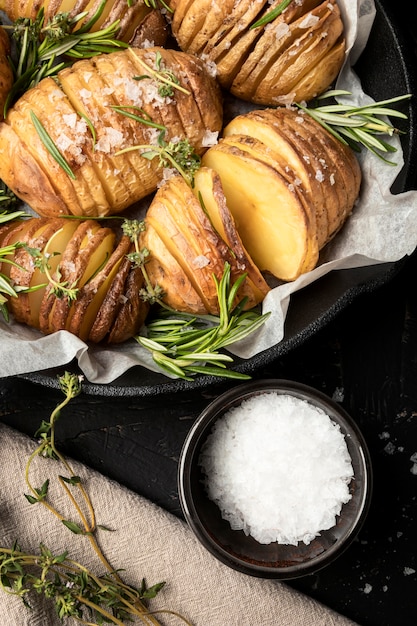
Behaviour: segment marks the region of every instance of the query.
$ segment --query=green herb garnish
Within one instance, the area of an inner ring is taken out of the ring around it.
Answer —
[[[163,302],[164,293],[158,285],[152,285],[146,270],[146,263],[150,254],[148,250],[139,248],[138,236],[146,227],[144,221],[134,220],[125,220],[122,226],[124,234],[130,237],[135,246],[135,251],[127,256],[133,265],[141,268],[145,282],[145,288],[141,290],[140,295],[143,300],[161,306],[157,316],[146,324],[146,336],[135,337],[139,344],[150,352],[154,361],[162,370],[186,380],[191,380],[194,374],[203,374],[245,380],[251,377],[226,368],[233,362],[232,356],[221,353],[220,350],[249,336],[261,327],[271,314],[261,314],[253,310],[244,312],[245,298],[236,307],[234,304],[238,290],[246,278],[244,273],[231,285],[231,269],[229,264],[225,263],[223,275],[220,281],[213,275],[216,288],[220,312],[219,316],[209,315],[194,315],[176,311]]]
[[[401,119],[407,119],[406,115],[399,111],[387,106],[410,98],[411,94],[401,96],[361,106],[338,103],[334,103],[316,107],[313,103],[311,108],[296,102],[296,106],[314,119],[340,141],[358,152],[362,145],[391,166],[396,164],[385,158],[384,154],[395,152],[397,149],[380,137],[384,135],[392,136],[401,132],[385,120],[385,116],[395,117]],[[351,92],[343,90],[329,90],[315,100],[319,101],[340,96],[351,96]]]
[[[66,281],[61,280],[62,277],[59,266],[56,268],[54,276],[51,275],[50,269],[51,269],[49,261],[51,257],[59,255],[59,252],[50,252],[49,249],[55,237],[61,233],[62,228],[54,233],[47,243],[42,251],[36,248],[32,248],[25,245],[25,249],[34,258],[34,264],[40,271],[44,273],[48,281],[50,288],[50,293],[54,295],[59,299],[67,297],[70,302],[76,300],[78,296],[79,290],[77,286],[77,281],[71,284]]]
[[[272,10],[254,23],[249,29],[254,29],[265,25],[273,21],[277,17],[288,7],[292,0],[283,0],[276,8]]]
[[[97,531],[109,529],[97,524],[93,502],[81,478],[75,474],[69,462],[56,446],[55,435],[56,423],[62,411],[81,391],[81,377],[67,372],[58,378],[61,390],[65,397],[52,412],[48,421],[43,420],[35,436],[40,441],[27,460],[25,471],[26,484],[29,491],[25,498],[32,505],[43,506],[59,520],[70,532],[88,541],[105,570],[105,574],[97,575],[80,563],[71,559],[67,551],[55,555],[43,542],[38,553],[23,552],[17,542],[10,548],[0,548],[0,587],[6,592],[21,597],[25,605],[30,609],[29,594],[34,592],[41,595],[54,604],[56,612],[61,620],[72,617],[84,624],[113,624],[121,626],[136,617],[144,624],[160,626],[156,613],[173,615],[189,626],[189,622],[179,614],[165,609],[149,611],[147,601],[155,597],[165,583],[161,582],[148,588],[143,578],[139,588],[126,584],[108,561],[99,545]],[[50,478],[45,479],[40,488],[32,484],[31,475],[32,465],[40,456],[61,467],[64,474],[57,474],[56,481],[68,497],[80,522],[67,519],[54,504],[50,495]]]
[[[147,73],[143,75],[132,77],[137,81],[145,79],[153,78],[159,83],[158,92],[161,97],[169,97],[173,96],[175,90],[180,91],[190,96],[190,91],[180,85],[179,79],[175,75],[172,70],[163,67],[163,59],[161,54],[158,51],[155,56],[155,63],[156,69],[154,69],[146,63],[129,48],[129,51],[136,61],[144,68]]]
[[[117,155],[132,151],[141,150],[141,156],[151,161],[155,158],[159,158],[159,167],[166,168],[173,167],[192,187],[195,172],[200,168],[201,162],[200,156],[196,154],[188,139],[167,142],[164,138],[167,130],[164,128],[159,135],[156,145],[152,144],[135,145],[116,152]],[[126,114],[123,110],[119,112]]]
[[[38,84],[40,80],[48,76],[56,76],[59,71],[72,63],[59,58],[66,57],[74,59],[90,58],[101,53],[112,52],[121,48],[127,48],[129,45],[117,39],[117,34],[119,30],[119,19],[104,29],[91,33],[91,29],[100,17],[105,7],[105,0],[103,0],[92,18],[83,25],[78,24],[88,15],[87,11],[78,14],[71,18],[68,12],[60,13],[55,16],[45,25],[44,10],[40,9],[35,20],[27,18],[19,18],[10,26],[4,25],[4,28],[11,30],[16,49],[16,63],[11,62],[14,74],[14,84],[8,96],[5,106],[5,113],[20,96],[30,88]]]
[[[65,158],[59,150],[42,123],[33,111],[31,109],[30,114],[32,122],[39,137],[44,146],[53,158],[57,163],[72,180],[76,179],[75,175]]]

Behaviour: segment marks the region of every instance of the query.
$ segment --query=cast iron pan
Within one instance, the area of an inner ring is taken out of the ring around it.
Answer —
[[[234,369],[243,373],[252,374],[299,346],[333,319],[361,294],[372,291],[386,283],[397,274],[405,260],[356,269],[334,271],[292,296],[286,321],[284,338],[279,344],[246,360],[235,359]],[[380,100],[407,93],[417,94],[417,75],[411,42],[400,29],[388,6],[390,0],[376,0],[377,14],[366,49],[355,68],[361,78],[365,92]],[[207,388],[221,379],[205,376],[197,377],[191,382],[178,379],[172,380],[137,365],[111,384],[100,385],[83,381],[83,392],[91,395],[110,396],[149,396]],[[402,105],[408,119],[400,129],[406,131],[402,138],[405,164],[392,188],[393,194],[417,188],[417,104],[414,97]],[[68,370],[76,373],[77,367],[75,362],[64,367],[21,375],[21,378],[52,388],[58,388],[57,376]]]

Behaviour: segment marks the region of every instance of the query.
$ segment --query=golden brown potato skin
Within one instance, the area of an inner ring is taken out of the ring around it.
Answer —
[[[279,5],[282,1],[225,0],[221,3],[208,0],[172,0],[171,6],[174,10],[172,21],[172,30],[182,50],[195,54],[211,65],[221,85],[237,97],[257,104],[270,105],[287,104],[296,101],[308,101],[329,87],[336,77],[344,60],[345,52],[344,27],[336,0],[308,0],[292,1],[282,13],[267,25],[251,29],[254,23]]]
[[[48,255],[51,276],[59,282],[77,288],[76,299],[69,298],[65,292],[60,295],[56,294],[45,272],[36,267],[33,257],[25,247],[18,247],[10,258],[15,264],[0,263],[0,271],[11,278],[15,287],[31,288],[38,286],[34,291],[21,291],[18,296],[9,298],[9,309],[17,321],[38,329],[47,335],[63,329],[88,342],[120,343],[136,335],[142,326],[149,311],[149,305],[140,299],[139,292],[143,284],[143,277],[140,268],[134,267],[127,256],[133,249],[133,245],[127,236],[118,237],[110,228],[100,226],[95,220],[68,220],[64,218],[39,218],[35,217],[8,225],[0,230],[0,247],[19,242]]]
[[[3,118],[3,114],[5,102],[13,83],[13,74],[7,58],[10,51],[10,43],[6,32],[0,25],[0,122]]]
[[[204,154],[202,164],[217,172],[222,182],[227,205],[234,218],[244,246],[259,269],[268,272],[283,281],[294,280],[317,265],[320,251],[342,227],[352,210],[360,192],[361,174],[359,163],[353,151],[338,140],[307,114],[294,107],[256,110],[234,117],[224,129],[222,139]]]
[[[234,225],[233,219],[225,205],[220,180],[215,173],[203,169],[197,175],[207,173],[207,178],[197,181],[195,190],[191,189],[182,177],[175,176],[168,180],[157,192],[147,212],[145,219],[146,228],[140,237],[140,249],[147,248],[150,254],[146,269],[152,284],[162,287],[164,294],[163,301],[174,309],[194,313],[206,313],[219,315],[219,305],[214,276],[220,281],[226,262],[230,265],[232,282],[236,281],[238,277],[245,273],[247,278],[242,285],[237,296],[239,302],[246,297],[246,308],[252,308],[261,302],[270,289],[244,249]],[[217,205],[226,236],[216,228],[207,209],[209,195]]]
[[[58,82],[46,77],[34,88],[26,92],[9,111],[6,119],[0,125],[0,178],[39,215],[53,217],[68,214],[96,217],[119,213],[155,190],[164,175],[157,158],[151,160],[144,158],[139,150],[116,154],[127,148],[145,145],[157,145],[161,126],[166,129],[164,140],[188,139],[198,154],[204,153],[207,133],[218,133],[222,125],[222,103],[220,90],[216,82],[207,74],[201,61],[183,52],[154,47],[147,49],[129,49],[80,61],[58,73]],[[143,63],[152,68],[156,67],[158,55],[162,58],[162,66],[172,71],[186,91],[175,90],[172,96],[159,96],[159,81],[152,77],[136,80],[140,76],[148,75]],[[45,146],[31,120],[35,114],[71,168],[74,178],[64,171]],[[117,109],[118,105],[158,125],[159,129],[125,116]]]
[[[151,42],[155,45],[164,45],[167,37],[166,21],[160,11],[155,10],[145,4],[144,0],[138,0],[129,6],[127,0],[107,0],[103,11],[100,17],[93,26],[91,30],[96,31],[107,27],[119,19],[118,39],[139,47],[146,41]],[[43,8],[46,24],[58,13],[69,12],[71,18],[87,10],[87,15],[79,22],[79,26],[83,25],[94,16],[101,4],[102,0],[38,0],[0,0],[0,10],[4,10],[12,22],[19,18],[29,18],[34,20]]]

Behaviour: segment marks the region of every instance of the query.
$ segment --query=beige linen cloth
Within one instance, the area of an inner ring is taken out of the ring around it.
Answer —
[[[99,540],[105,554],[114,568],[123,568],[124,581],[138,586],[144,576],[148,586],[166,580],[166,585],[150,606],[154,609],[166,607],[182,614],[195,626],[352,626],[353,622],[280,582],[258,579],[236,572],[219,562],[201,546],[185,523],[138,495],[81,464],[70,461],[75,473],[81,477],[95,505],[98,524],[111,528],[115,532],[99,531]],[[98,574],[104,573],[86,538],[72,533],[40,504],[30,505],[23,494],[28,492],[24,479],[24,469],[27,458],[35,448],[34,441],[0,423],[0,534],[2,547],[11,547],[16,539],[24,551],[35,551],[42,541],[57,555],[67,549],[70,557],[77,559]],[[26,608],[20,598],[13,597],[0,590],[0,626],[57,626],[62,623],[54,616],[54,608],[37,595],[33,599],[31,610]],[[51,482],[50,493],[53,503],[65,511],[67,497],[59,487],[53,488],[55,475],[65,473],[56,462],[37,457],[31,474],[32,484],[39,488],[48,477]],[[182,624],[179,619],[161,617],[161,624]],[[71,619],[63,623],[73,626],[78,622]]]

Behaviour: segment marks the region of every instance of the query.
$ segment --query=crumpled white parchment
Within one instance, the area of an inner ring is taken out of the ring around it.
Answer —
[[[358,267],[385,262],[394,262],[413,252],[417,244],[417,192],[411,191],[395,195],[390,194],[391,186],[403,166],[403,158],[399,140],[395,137],[390,140],[397,149],[395,155],[396,167],[388,166],[366,150],[359,155],[363,176],[363,182],[359,200],[343,229],[325,249],[322,262],[318,267],[293,282],[279,286],[268,294],[263,304],[263,312],[271,311],[271,316],[255,337],[233,345],[231,351],[239,357],[248,358],[280,342],[284,335],[284,323],[291,294],[316,280],[331,270]],[[49,336],[41,336],[39,332],[12,321],[8,323],[0,320],[0,377],[22,374],[61,366],[77,359],[80,368],[89,382],[103,384],[112,382],[135,365],[141,365],[153,371],[159,371],[146,351],[134,339],[115,347],[88,346],[78,338],[65,331],[61,331]],[[351,68],[364,50],[375,15],[375,6],[373,0],[339,0],[345,26],[348,56],[336,87],[352,91],[359,105],[371,100],[362,90],[359,80]],[[140,370],[137,381],[140,386]]]

